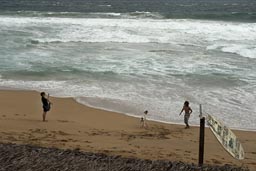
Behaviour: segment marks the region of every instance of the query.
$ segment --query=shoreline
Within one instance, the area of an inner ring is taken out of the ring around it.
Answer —
[[[114,155],[120,155],[126,157],[135,157],[143,159],[158,160],[180,161],[188,163],[197,163],[198,157],[198,149],[199,131],[198,127],[193,126],[189,129],[184,129],[184,125],[169,124],[152,121],[148,121],[149,129],[144,129],[140,128],[139,119],[123,114],[92,108],[81,104],[77,102],[72,98],[62,98],[50,97],[53,103],[53,107],[47,115],[48,122],[41,122],[42,107],[39,93],[35,91],[7,90],[0,90],[0,141],[7,143],[27,144],[36,145],[44,147],[54,147],[62,149],[74,149],[78,148],[84,151]],[[252,169],[256,168],[256,164],[255,160],[256,156],[255,147],[256,137],[256,133],[252,131],[244,131],[234,130],[245,150],[245,160],[240,161],[233,158],[225,151],[207,127],[205,130],[205,164],[219,165],[228,164],[238,166],[244,165]]]
[[[105,111],[118,113],[124,115],[131,117],[137,118],[138,119],[142,117],[140,116],[128,113],[120,112],[122,111],[117,111],[105,108],[103,108],[87,104],[82,104],[84,103],[78,102],[74,97],[70,97],[72,98],[78,103],[88,107],[101,110],[105,110]],[[147,118],[148,121],[156,122],[166,124],[177,125],[182,126],[185,124],[183,123],[178,123],[174,122],[162,121],[160,120]],[[252,129],[239,128],[229,127],[227,127],[233,131],[241,131],[252,132],[256,132],[256,129],[250,128]],[[199,129],[200,125],[192,124],[191,124],[189,125],[193,127],[198,127]],[[206,122],[205,127],[205,128],[209,128],[209,127]],[[55,97],[57,98],[66,98],[64,97]],[[52,96],[54,97],[56,96]],[[181,116],[183,116],[182,114]],[[206,117],[205,115],[204,117]]]

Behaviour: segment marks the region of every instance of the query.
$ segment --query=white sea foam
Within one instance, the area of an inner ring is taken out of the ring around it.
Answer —
[[[208,46],[207,47],[208,50],[212,50],[219,49],[224,52],[237,54],[244,57],[252,58],[256,58],[256,46],[254,45],[247,45],[243,43],[244,44],[235,44],[231,43],[227,44],[228,43],[224,44],[220,43],[221,44],[216,44]]]
[[[112,6],[108,4],[106,5],[100,5],[98,6],[106,7],[110,7]]]
[[[235,53],[245,57],[252,58],[256,58],[256,46],[251,46],[235,45],[231,45],[227,47],[223,47],[222,50],[222,51],[226,52]]]
[[[121,16],[121,13],[112,13],[114,12],[110,13],[111,12],[107,13],[101,13],[103,12],[100,13],[95,12],[91,13],[88,13],[92,15],[103,16]]]
[[[162,20],[144,19],[140,20],[134,19],[92,19],[70,18],[38,18],[0,17],[1,26],[7,27],[17,27],[25,29],[29,28],[33,30],[33,27],[43,26],[44,27],[48,27],[49,31],[57,35],[49,34],[38,40],[41,42],[53,42],[57,41],[62,42],[68,42],[70,41],[75,42],[79,41],[84,42],[131,42],[135,43],[152,42],[164,43],[181,42],[185,43],[189,41],[190,43],[194,38],[196,42],[200,41],[200,43],[216,41],[220,40],[225,41],[255,41],[256,37],[256,23],[243,24],[219,22],[215,22],[195,20]],[[119,13],[112,13],[108,15],[119,15]]]

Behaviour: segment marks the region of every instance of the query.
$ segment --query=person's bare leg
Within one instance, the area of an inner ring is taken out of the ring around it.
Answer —
[[[148,126],[145,120],[143,126],[146,130],[148,127]]]
[[[46,112],[43,112],[43,123],[45,120],[46,116]]]
[[[184,116],[184,122],[186,126],[185,129],[189,128],[188,121],[189,118],[186,116]]]

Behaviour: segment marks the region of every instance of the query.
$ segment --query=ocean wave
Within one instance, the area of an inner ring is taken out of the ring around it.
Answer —
[[[0,16],[1,38],[8,40],[9,44],[11,42],[10,46],[20,43],[24,44],[28,47],[33,46],[56,45],[72,43],[74,44],[93,43],[141,43],[164,44],[170,44],[188,48],[198,48],[198,49],[206,47],[207,50],[216,50],[227,53],[234,53],[246,58],[255,58],[256,51],[254,46],[256,38],[256,23],[241,23],[219,22],[192,20],[188,20],[140,19],[128,19],[78,18],[56,18],[52,17],[48,18],[36,17],[16,17]],[[159,53],[161,50],[156,49],[150,52]],[[136,12],[144,14],[149,12]],[[167,53],[172,53],[169,49]],[[114,16],[119,14],[110,14]],[[15,36],[20,38],[16,40]]]
[[[236,45],[232,45],[230,46],[221,48],[221,49],[223,52],[234,53],[244,57],[252,58],[256,58],[256,46],[252,46]]]
[[[255,22],[256,20],[256,12],[238,12],[234,11],[222,13],[197,13],[187,14],[185,11],[183,14],[175,13],[160,12],[146,11],[142,11],[120,12],[76,12],[64,11],[60,12],[52,11],[1,11],[0,15],[5,16],[12,16],[35,17],[55,17],[64,18],[62,17],[71,18],[114,18],[133,19],[140,18],[163,19],[187,19],[210,20],[219,20],[228,21],[251,22]],[[101,7],[106,7],[110,9],[111,5],[98,5]],[[184,6],[189,7],[189,4]]]
[[[256,57],[256,46],[252,45],[237,44],[233,44],[232,43],[228,44],[215,44],[207,47],[208,50],[212,50],[219,49],[223,52],[229,53],[233,53],[241,56],[242,57],[252,58],[255,59]]]
[[[185,79],[183,80],[189,84],[200,85],[206,87],[219,87],[219,85],[222,85],[222,87],[226,87],[228,88],[232,87],[243,86],[248,84],[249,83],[244,80],[242,80],[237,76],[230,73],[231,74],[227,74],[220,72],[214,72],[210,73],[206,71],[205,72],[204,74],[200,73],[197,74],[193,73],[183,74],[185,73],[175,74],[171,74],[178,78]]]
[[[166,17],[162,16],[164,15],[156,12],[139,11],[134,11],[136,12],[131,12],[127,14],[130,16],[135,16],[137,18],[146,18],[159,19],[163,19]]]
[[[111,7],[113,5],[107,4],[101,4],[103,5],[99,5],[97,6],[104,7]]]
[[[85,13],[81,12],[60,12],[46,11],[48,12],[40,11],[19,11],[15,12],[11,11],[0,12],[0,16],[13,16],[32,17],[46,17],[71,18],[120,18],[127,19],[146,18],[157,19],[161,19],[165,18],[164,16],[157,12],[149,12],[139,11],[122,13],[114,12],[89,12]]]
[[[122,12],[72,12],[64,11],[60,12],[50,11],[1,11],[0,16],[12,16],[33,17],[57,17],[64,18],[62,17],[71,18],[124,18],[128,19],[141,18],[162,19],[199,19],[220,20],[228,20],[232,21],[237,19],[241,19],[237,21],[256,21],[256,13],[254,12],[247,12],[249,13],[241,12],[233,12],[222,14],[209,13],[205,14],[192,14],[188,15],[185,13],[182,15],[164,13],[156,12],[142,11],[126,12],[120,13]],[[108,7],[112,6],[106,5],[104,6]]]
[[[243,86],[251,83],[252,81],[245,79],[245,78],[241,79],[242,77],[239,72],[234,75],[235,69],[225,67],[221,68],[217,66],[213,66],[213,68],[211,68],[205,64],[205,67],[202,67],[196,71],[192,71],[189,66],[183,65],[183,69],[178,66],[175,68],[169,69],[169,65],[165,65],[157,66],[160,64],[157,62],[151,64],[151,69],[147,69],[146,66],[140,66],[139,61],[128,64],[133,65],[133,69],[132,67],[128,69],[126,68],[118,67],[123,64],[118,61],[107,61],[96,64],[91,65],[87,64],[81,65],[75,64],[74,61],[70,61],[71,64],[66,64],[64,65],[57,61],[53,63],[49,61],[48,62],[42,62],[41,63],[39,59],[37,62],[31,62],[25,65],[20,66],[20,68],[14,66],[14,70],[10,71],[1,72],[2,76],[2,79],[7,79],[18,80],[21,78],[24,80],[32,80],[36,81],[45,80],[51,80],[53,79],[57,81],[66,80],[84,80],[83,78],[94,80],[122,81],[131,77],[137,79],[138,77],[141,81],[146,78],[157,82],[162,79],[168,79],[183,80],[184,83],[196,85],[199,84],[204,87],[219,87],[220,85],[223,87],[230,87]],[[127,60],[127,64],[131,61]],[[145,61],[146,64],[150,61]],[[193,68],[194,67],[198,64],[194,64]],[[251,77],[247,76],[248,79]],[[95,61],[90,61],[93,63]]]
[[[90,13],[88,14],[99,16],[121,16],[121,13],[109,13],[111,12],[105,13],[99,13],[93,12],[95,13]]]
[[[238,22],[247,23],[247,22],[251,23],[255,23],[256,21],[256,12],[237,12],[233,11],[229,12],[224,12],[222,11],[218,13],[214,12],[199,13],[195,13],[197,12],[191,14],[189,13],[190,14],[185,13],[180,15],[181,14],[166,14],[165,13],[164,18],[171,19],[195,19],[200,20],[219,21],[223,21]]]
[[[243,24],[199,21],[189,20],[156,20],[146,19],[142,20],[128,19],[124,20],[106,19],[88,19],[64,18],[56,20],[55,18],[31,18],[9,17],[0,17],[2,29],[6,30],[15,29],[34,34],[33,29],[37,32],[35,36],[39,36],[44,35],[41,37],[31,39],[32,43],[45,42],[51,42],[55,43],[62,42],[132,42],[137,43],[150,42],[168,43],[179,42],[182,44],[190,43],[191,44],[198,44],[202,41],[215,41],[220,40],[235,41],[251,41],[256,39],[256,24],[253,23],[249,24]],[[193,38],[196,42],[190,42]]]
[[[57,66],[53,65],[50,67],[44,67],[41,65],[46,65],[46,63],[40,63],[42,64],[37,63],[32,65],[31,67],[31,64],[28,64],[22,68],[18,68],[15,70],[6,72],[2,72],[0,79],[7,79],[18,80],[21,78],[24,80],[30,80],[39,81],[43,79],[46,80],[50,80],[55,79],[56,81],[65,80],[71,80],[80,79],[84,77],[87,78],[95,78],[99,79],[100,78],[104,80],[105,79],[113,79],[117,78],[120,74],[125,73],[120,70],[121,69],[116,68],[116,70],[108,70],[107,67],[103,68],[97,68],[97,65],[93,68],[84,68],[72,67],[67,65],[63,66]],[[31,69],[24,69],[24,67],[28,66],[29,65]]]

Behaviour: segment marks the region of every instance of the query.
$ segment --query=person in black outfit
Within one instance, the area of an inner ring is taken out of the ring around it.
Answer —
[[[48,111],[50,111],[51,106],[51,102],[49,100],[49,93],[47,98],[44,96],[46,96],[45,92],[41,92],[40,95],[41,93],[41,99],[43,106],[43,122],[47,120],[44,119],[46,119],[46,115]]]

